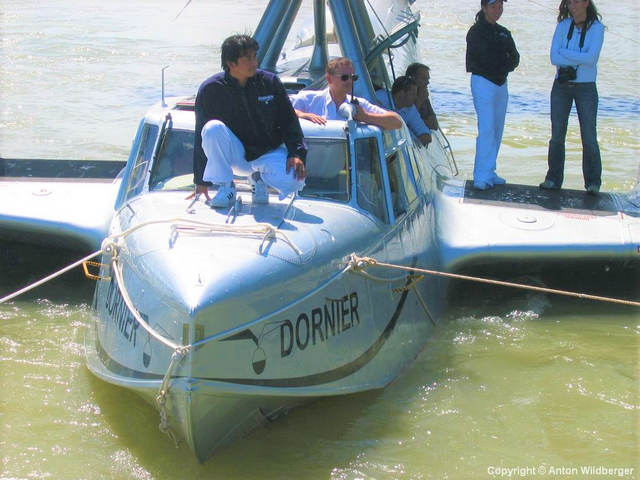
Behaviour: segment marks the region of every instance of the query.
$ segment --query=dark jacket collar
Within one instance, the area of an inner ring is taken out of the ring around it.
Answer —
[[[227,83],[238,88],[242,88],[239,83],[237,79],[231,75],[228,71],[225,71],[224,78],[226,83]],[[248,78],[246,83],[245,86],[246,87],[254,83],[257,75],[258,73],[252,77]]]
[[[483,28],[488,29],[496,29],[499,27],[499,23],[498,25],[497,22],[494,24],[492,24],[486,20],[487,19],[483,17],[481,20]]]

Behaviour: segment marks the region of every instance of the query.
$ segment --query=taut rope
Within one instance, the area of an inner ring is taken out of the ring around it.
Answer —
[[[366,266],[374,266],[385,267],[451,278],[489,284],[529,290],[546,293],[575,297],[585,299],[631,306],[640,307],[640,302],[631,301],[627,300],[593,295],[568,291],[515,283],[464,275],[431,270],[379,262],[374,259],[367,257],[358,257],[353,253],[351,262],[355,265],[354,270],[359,270],[368,275],[362,269]]]

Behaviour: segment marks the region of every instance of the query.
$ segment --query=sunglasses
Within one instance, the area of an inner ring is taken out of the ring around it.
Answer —
[[[355,82],[356,81],[360,78],[359,77],[357,74],[345,74],[339,75],[335,74],[333,75],[338,77],[344,82],[348,81],[350,79]]]

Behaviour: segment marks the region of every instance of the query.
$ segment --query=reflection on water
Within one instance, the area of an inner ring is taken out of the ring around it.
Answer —
[[[84,366],[81,338],[94,286],[75,271],[0,308],[0,440],[2,478],[172,479],[177,478],[441,478],[462,479],[488,478],[488,467],[633,467],[638,476],[640,394],[638,390],[639,337],[638,309],[462,284],[453,291],[454,304],[413,366],[384,391],[317,401],[263,428],[203,465],[198,465],[185,445],[177,449],[157,428],[159,421],[155,410],[135,395],[94,378]],[[4,157],[124,159],[139,118],[160,96],[160,69],[167,65],[168,94],[193,93],[202,79],[219,69],[218,45],[230,32],[254,29],[265,2],[194,1],[175,23],[171,21],[186,2],[170,0],[47,2],[4,0],[0,11],[3,33],[0,66],[0,151]],[[509,82],[511,101],[498,170],[511,181],[535,184],[544,176],[549,129],[548,98],[553,72],[548,63],[548,50],[556,14],[532,2],[507,2],[502,22],[511,30],[524,60]],[[601,99],[599,134],[604,162],[604,190],[630,190],[637,175],[640,131],[638,85],[640,67],[635,44],[613,34],[636,38],[640,4],[600,0],[597,5],[609,30],[601,58],[599,84]],[[432,71],[432,97],[465,179],[470,177],[476,130],[468,77],[464,70],[464,38],[478,4],[450,7],[450,2],[418,0],[414,6],[422,12],[420,48]],[[75,260],[50,251],[17,247],[0,251],[0,296]],[[576,118],[572,118],[568,140],[567,186],[581,187],[580,142]],[[600,278],[612,295],[624,287]],[[637,276],[625,284],[638,299]]]

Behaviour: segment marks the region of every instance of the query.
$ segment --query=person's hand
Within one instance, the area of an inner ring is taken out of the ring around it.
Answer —
[[[210,196],[209,195],[209,187],[205,185],[196,185],[195,192],[191,194],[187,197],[184,199],[188,200],[199,194],[204,194],[207,200],[211,200]]]
[[[294,178],[298,180],[302,180],[306,178],[306,170],[305,166],[303,162],[300,158],[294,157],[290,157],[287,159],[286,170],[287,175],[293,168]]]
[[[313,123],[317,124],[322,125],[326,124],[326,119],[322,116],[311,113],[296,111],[298,118],[307,120],[312,122]]]

